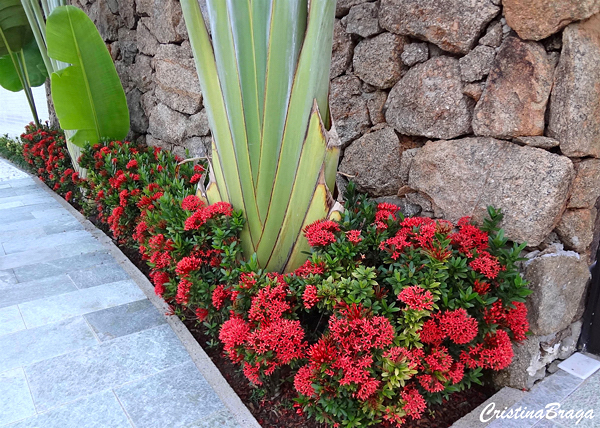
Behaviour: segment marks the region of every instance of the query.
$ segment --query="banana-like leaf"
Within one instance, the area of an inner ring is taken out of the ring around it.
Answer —
[[[44,84],[48,76],[44,63],[36,42],[33,38],[23,49],[23,53],[26,67],[31,87],[37,87]],[[20,78],[12,60],[9,54],[0,58],[0,86],[12,92],[18,92],[24,89]]]
[[[72,65],[51,75],[52,96],[58,118],[62,129],[76,131],[69,141],[81,147],[88,143],[94,144],[103,138],[115,140],[123,140],[129,132],[129,113],[124,92],[109,53],[94,24],[82,10],[72,6],[62,6],[54,9],[46,21],[46,37],[49,57]]]
[[[15,52],[20,51],[33,37],[28,21],[22,6],[19,0],[2,0],[0,3],[0,56],[8,55],[10,51]]]
[[[207,4],[212,40],[205,25],[197,0],[180,0],[190,39],[214,141],[209,186],[198,192],[211,203],[222,200],[244,210],[248,222],[242,233],[242,245],[247,258],[254,253],[260,266],[273,271],[292,270],[306,260],[306,252],[310,249],[302,232],[305,226],[330,214],[334,203],[330,190],[334,187],[339,153],[339,140],[329,117],[328,103],[329,75],[335,6],[335,0],[207,0]]]

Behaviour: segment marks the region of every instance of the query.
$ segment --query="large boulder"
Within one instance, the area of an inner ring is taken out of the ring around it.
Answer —
[[[355,76],[349,75],[344,75],[332,80],[330,90],[330,110],[339,136],[343,145],[359,137],[368,129],[371,124],[367,104],[367,100],[363,98],[360,79]]]
[[[458,60],[447,56],[439,56],[412,67],[390,92],[387,102],[386,120],[391,125],[401,134],[446,139],[454,138],[469,133],[471,128],[472,101],[463,92]]]
[[[352,41],[351,35],[347,33],[340,20],[336,20],[334,24],[334,28],[332,50],[332,55],[330,73],[330,80],[344,73],[351,63],[354,49],[354,45]]]
[[[536,42],[524,42],[516,37],[508,37],[501,46],[493,65],[483,93],[475,108],[473,120],[473,130],[476,135],[503,138],[543,135],[544,130],[546,106],[550,95],[554,70],[542,45]]]
[[[340,172],[353,176],[352,180],[356,183],[358,190],[368,193],[373,196],[395,195],[400,187],[400,143],[395,131],[390,127],[383,128],[367,134],[353,142],[345,149],[344,156],[339,168]]]
[[[412,162],[409,175],[409,187],[426,195],[435,203],[437,213],[454,222],[464,216],[473,216],[474,220],[480,222],[486,214],[486,208],[490,205],[502,209],[504,216],[502,225],[508,238],[518,242],[526,242],[531,246],[538,246],[557,224],[566,204],[571,183],[575,174],[572,162],[566,157],[550,153],[541,149],[520,146],[515,144],[490,138],[466,138],[458,140],[430,142],[418,151]]]
[[[577,174],[573,184],[572,193],[568,204],[568,208],[592,208],[600,196],[600,159],[587,159],[575,164]]]
[[[490,0],[382,0],[379,13],[380,23],[382,27],[397,34],[410,36],[434,43],[444,50],[454,53],[468,53],[490,21],[498,14],[501,9]]]
[[[202,105],[202,96],[194,62],[191,57],[191,53],[183,47],[171,44],[161,45],[155,58],[155,67],[156,71],[155,78],[157,84],[156,91],[156,97],[171,108],[178,111],[188,114],[193,114],[199,111]]]
[[[508,25],[516,31],[522,39],[537,40],[544,39],[560,30],[570,23],[574,21],[585,19],[600,11],[600,0],[503,0],[504,14]]]
[[[572,24],[565,29],[563,35],[563,48],[555,75],[554,86],[551,98],[549,126],[548,131],[550,136],[559,140],[561,150],[565,155],[573,157],[586,156],[600,157],[600,79],[600,13],[592,18],[582,23]]]
[[[407,69],[401,60],[401,56],[404,46],[408,40],[404,37],[386,32],[375,37],[362,40],[356,47],[354,51],[353,65],[355,74],[365,82],[380,89],[388,89],[398,82]]]
[[[590,276],[588,262],[575,252],[562,250],[559,245],[555,245],[526,262],[524,268],[524,276],[529,282],[529,288],[534,292],[527,298],[528,316],[530,324],[530,331],[536,335],[545,335],[555,333],[568,327],[575,319]]]

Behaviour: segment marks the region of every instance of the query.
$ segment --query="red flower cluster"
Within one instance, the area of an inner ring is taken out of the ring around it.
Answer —
[[[436,314],[429,320],[425,322],[419,334],[422,342],[436,346],[440,345],[444,339],[448,338],[456,344],[466,344],[473,340],[478,334],[478,323],[476,319],[469,316],[462,307],[453,311],[446,311],[442,313]]]
[[[309,243],[312,247],[325,246],[337,241],[334,232],[340,231],[338,223],[330,220],[319,220],[307,226],[304,230],[305,235]]]
[[[201,227],[211,219],[221,215],[230,217],[232,215],[233,209],[231,205],[225,202],[218,202],[214,204],[204,207],[199,206],[197,210],[185,221],[185,230],[195,230]]]
[[[433,307],[433,296],[431,292],[422,288],[418,286],[411,286],[403,289],[398,295],[398,299],[407,305],[410,309],[418,311],[423,310],[431,311]]]
[[[389,219],[396,220],[395,214],[399,211],[399,207],[393,204],[389,203],[378,203],[377,208],[375,220],[375,224],[378,229],[387,229],[387,222]]]

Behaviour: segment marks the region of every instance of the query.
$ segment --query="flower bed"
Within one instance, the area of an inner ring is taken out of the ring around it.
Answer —
[[[269,396],[274,391],[293,386],[297,413],[331,426],[400,426],[411,420],[419,420],[429,408],[480,381],[484,372],[505,369],[513,358],[512,343],[524,340],[528,327],[524,299],[530,292],[515,267],[524,245],[509,245],[498,225],[503,215],[491,208],[482,227],[475,227],[467,217],[456,223],[422,217],[404,218],[396,205],[372,202],[348,185],[346,210],[341,221],[321,220],[307,227],[304,233],[313,250],[309,260],[294,272],[284,274],[261,271],[254,258],[243,261],[239,238],[244,225],[243,213],[224,203],[209,205],[195,195],[195,184],[203,178],[204,166],[183,163],[167,152],[120,142],[97,144],[84,150],[79,163],[88,170],[87,180],[81,180],[69,167],[61,134],[29,128],[23,136],[25,159],[47,184],[69,199],[75,199],[109,228],[114,238],[123,245],[136,248],[149,267],[155,289],[181,317],[201,323],[213,346],[221,345],[229,360],[241,369],[258,396]]]

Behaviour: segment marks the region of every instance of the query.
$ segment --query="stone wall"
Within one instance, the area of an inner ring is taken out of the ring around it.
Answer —
[[[467,215],[481,219],[488,204],[504,209],[504,227],[510,239],[529,242],[523,272],[534,291],[528,302],[532,335],[516,351],[515,364],[497,377],[500,382],[517,387],[530,387],[561,359],[573,353],[579,335],[591,260],[598,246],[600,173],[600,0],[338,0],[331,75],[331,111],[345,149],[339,170],[341,188],[346,177],[353,177],[360,190],[401,205],[406,212],[454,220]],[[193,155],[203,154],[210,137],[207,120],[178,0],[72,0],[93,18],[109,47],[127,94],[132,116],[132,138],[182,153],[187,147]]]

